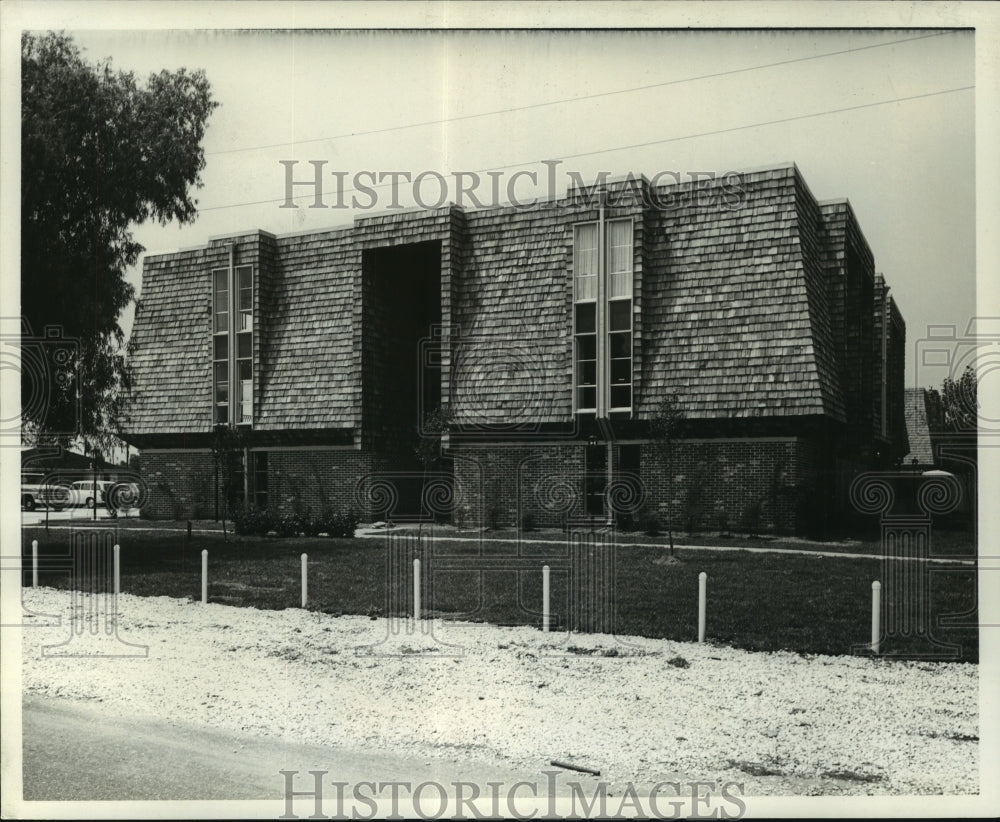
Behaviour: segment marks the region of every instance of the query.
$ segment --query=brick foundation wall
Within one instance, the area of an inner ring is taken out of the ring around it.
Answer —
[[[355,490],[359,480],[375,471],[391,470],[386,458],[351,449],[268,450],[268,507],[280,513],[309,513],[318,515],[328,511],[338,513],[356,510],[363,518],[373,513],[356,501]],[[211,452],[147,450],[142,453],[142,476],[149,489],[149,500],[142,510],[142,516],[154,519],[210,519],[215,517],[215,466]],[[220,506],[222,494],[220,481]]]
[[[530,513],[539,526],[559,526],[567,513],[578,517],[583,511],[582,490],[584,470],[585,447],[579,443],[553,446],[473,446],[453,447],[454,471],[457,489],[453,520],[458,527],[507,526],[518,524],[525,513]]]
[[[669,517],[676,529],[688,531],[723,530],[793,533],[819,527],[828,520],[829,472],[824,473],[825,448],[803,438],[731,439],[682,440],[675,443],[669,467],[651,443],[640,443],[641,506],[624,503],[636,519],[652,514],[664,526]],[[528,512],[539,526],[560,526],[566,516],[584,515],[585,445],[579,442],[541,447],[531,446],[454,447],[456,481],[460,489],[454,520],[461,528],[482,525],[514,526]],[[620,449],[615,450],[614,466],[621,466]]]
[[[389,470],[385,460],[369,451],[339,450],[268,450],[268,479],[269,507],[276,507],[280,513],[320,514],[327,511],[338,513],[354,511],[364,518],[371,517],[372,511],[357,501],[356,490],[359,481],[374,472]]]
[[[148,489],[148,500],[141,510],[141,516],[153,519],[209,519],[215,516],[215,466],[212,453],[208,451],[187,452],[146,450],[141,455],[141,475]]]
[[[845,465],[835,469],[823,445],[804,438],[683,439],[675,443],[669,466],[653,444],[639,443],[639,477],[641,492],[617,497],[620,511],[630,511],[635,521],[652,514],[664,527],[669,519],[677,530],[789,533],[823,529],[846,510],[846,486],[853,472]],[[545,445],[456,445],[451,448],[456,489],[452,520],[458,527],[508,527],[522,524],[527,513],[538,527],[561,527],[567,517],[585,516],[586,444],[579,442]],[[419,471],[389,456],[349,449],[268,449],[268,507],[280,513],[314,514],[355,511],[364,519],[383,518],[385,514],[359,503],[356,492],[360,478],[382,474],[402,488],[406,471],[419,477]],[[160,519],[213,518],[215,513],[214,466],[211,452],[148,451],[143,452],[143,474],[151,494],[142,516]],[[622,464],[622,447],[616,447],[613,462],[616,478]]]

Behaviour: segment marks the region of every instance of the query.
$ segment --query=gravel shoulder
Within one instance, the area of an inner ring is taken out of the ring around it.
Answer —
[[[743,782],[745,795],[838,794],[976,794],[979,789],[978,671],[975,665],[751,652],[719,646],[601,635],[544,634],[531,628],[428,622],[415,629],[406,621],[330,615],[302,610],[264,611],[166,598],[118,597],[118,636],[104,634],[103,600],[82,599],[84,619],[70,623],[70,592],[42,588],[24,591],[24,607],[37,614],[60,614],[62,625],[22,631],[24,695],[99,702],[126,717],[213,728],[259,737],[416,757],[494,762],[500,767],[540,773],[553,758],[588,764],[614,784],[648,784],[675,777]]]

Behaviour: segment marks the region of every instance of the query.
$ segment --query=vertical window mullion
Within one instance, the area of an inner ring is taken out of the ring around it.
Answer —
[[[598,418],[607,417],[607,405],[606,330],[606,296],[607,292],[606,275],[607,266],[606,261],[605,218],[603,205],[599,212],[597,236],[598,240],[597,305],[596,329],[597,335],[597,369],[596,414]]]
[[[253,293],[253,268],[249,266],[240,266],[235,269],[235,282],[238,294],[237,300],[238,322],[234,335],[236,346],[236,399],[235,420],[238,424],[251,425],[253,420],[253,384],[254,370],[253,366],[254,326]]]
[[[607,315],[606,337],[607,343],[607,374],[606,387],[609,410],[630,411],[633,405],[632,391],[634,382],[633,361],[634,330],[633,299],[634,247],[633,224],[631,219],[608,221],[607,226],[607,252],[605,256],[608,292],[605,300]],[[628,380],[621,380],[626,371]]]
[[[229,320],[228,324],[229,334],[229,415],[229,423],[233,425],[236,421],[236,411],[238,404],[238,395],[237,391],[238,381],[236,360],[237,356],[236,348],[237,344],[236,331],[239,322],[238,307],[238,284],[235,273],[236,267],[232,264],[227,270],[228,286]]]
[[[231,389],[230,358],[230,334],[231,320],[228,270],[224,268],[212,269],[212,366],[211,370],[212,414],[213,424],[226,423],[230,418],[230,408],[232,401]]]
[[[599,307],[597,295],[599,264],[599,242],[598,223],[590,222],[575,225],[573,231],[573,338],[574,342],[573,363],[573,412],[595,412],[597,407],[596,395],[598,388],[597,369],[599,360],[597,351],[598,339],[596,314]]]

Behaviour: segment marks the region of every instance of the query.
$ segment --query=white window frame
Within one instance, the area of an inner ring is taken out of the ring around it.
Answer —
[[[573,261],[572,271],[573,285],[573,413],[593,413],[600,417],[606,417],[611,413],[631,413],[634,405],[634,293],[635,247],[634,219],[630,217],[605,219],[602,208],[599,218],[574,224],[572,237]],[[579,339],[582,335],[577,330],[577,305],[595,303],[596,380],[595,407],[580,406],[580,390],[591,385],[581,386]],[[578,251],[578,236],[582,228],[596,225],[598,242],[597,251],[598,263],[596,296],[581,296],[579,285],[580,261]],[[628,295],[611,296],[612,275],[626,272],[611,272],[611,225],[629,224],[629,265],[627,275]],[[629,382],[613,386],[611,382],[611,334],[629,335]],[[628,301],[628,329],[610,330],[611,303]],[[629,387],[629,403],[626,407],[611,405],[612,387]]]
[[[212,284],[212,425],[223,424],[252,426],[254,417],[254,399],[255,359],[254,355],[255,337],[254,320],[256,301],[256,273],[254,265],[241,265],[229,267],[211,269]],[[216,277],[219,272],[224,274],[227,287],[225,313],[227,318],[225,331],[216,331],[217,317],[224,312],[219,311]],[[226,364],[227,374],[226,420],[219,419],[219,409],[224,404],[217,401],[217,366]],[[242,274],[248,271],[250,279],[250,311],[241,309],[241,295],[240,280]],[[249,395],[245,397],[244,386],[240,378],[240,365],[250,363]],[[239,357],[239,342],[241,337],[249,337],[249,357]],[[216,357],[216,342],[223,337],[226,341],[226,358]],[[242,328],[248,312],[249,329]],[[248,414],[243,411],[246,404],[251,407]]]

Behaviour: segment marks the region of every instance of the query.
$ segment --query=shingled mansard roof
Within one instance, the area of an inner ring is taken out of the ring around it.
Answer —
[[[211,268],[228,265],[227,243],[235,243],[236,265],[251,263],[259,270],[256,302],[255,430],[354,428],[362,426],[361,310],[364,250],[427,240],[442,242],[442,322],[450,336],[450,377],[444,381],[446,397],[460,416],[493,422],[565,422],[572,413],[572,273],[573,223],[598,218],[597,205],[571,190],[566,198],[531,209],[500,207],[467,212],[454,206],[422,212],[388,213],[357,218],[352,227],[277,237],[261,231],[212,240],[206,248],[146,257],[134,335],[135,397],[131,430],[137,433],[206,433],[211,422]],[[630,216],[635,220],[635,416],[647,415],[666,392],[677,394],[690,418],[820,415],[845,420],[844,365],[838,361],[838,332],[844,311],[838,284],[853,254],[869,279],[874,275],[871,255],[847,201],[817,204],[794,165],[743,174],[740,202],[722,198],[722,178],[699,190],[690,183],[655,188],[659,208],[640,201],[606,209],[607,218]]]

